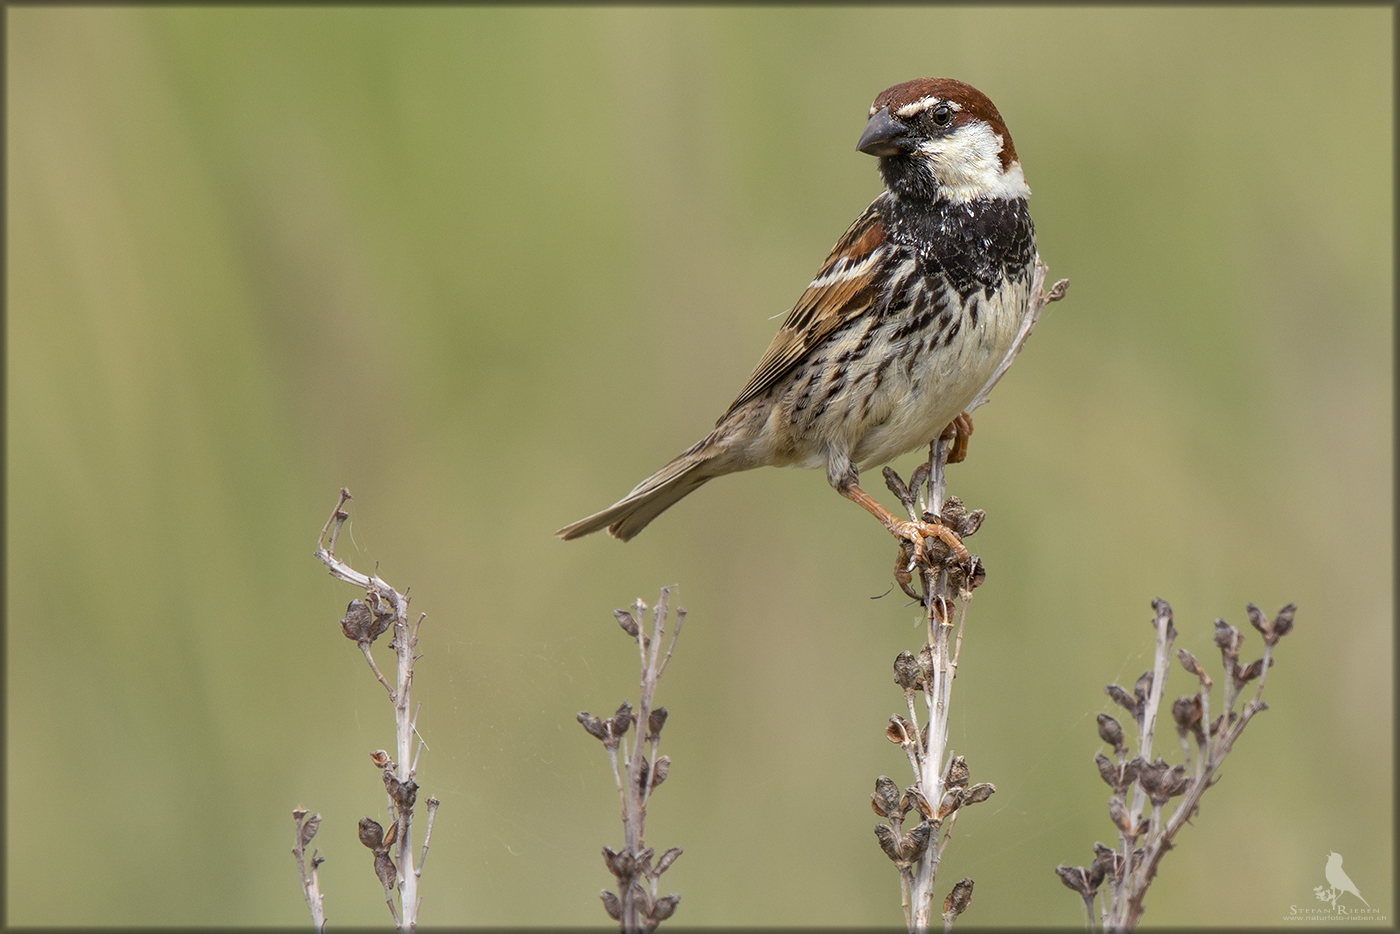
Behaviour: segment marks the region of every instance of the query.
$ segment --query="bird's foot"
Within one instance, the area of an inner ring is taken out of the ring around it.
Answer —
[[[956,563],[963,564],[969,562],[970,556],[958,535],[951,529],[937,522],[917,521],[905,521],[896,519],[891,522],[889,529],[898,539],[909,544],[911,560],[933,565],[932,556],[927,546],[929,538],[940,541],[945,545],[948,556],[954,558]]]
[[[960,463],[965,459],[973,429],[971,417],[965,410],[957,416],[944,429],[940,436],[940,440],[947,441],[952,441],[952,447],[947,458],[947,463]]]

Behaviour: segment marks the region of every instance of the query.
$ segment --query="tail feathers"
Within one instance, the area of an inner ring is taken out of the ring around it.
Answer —
[[[696,459],[687,452],[641,483],[623,499],[605,510],[567,526],[556,533],[561,539],[570,540],[607,528],[610,535],[623,541],[629,541],[662,512],[718,474],[711,470],[708,459]]]

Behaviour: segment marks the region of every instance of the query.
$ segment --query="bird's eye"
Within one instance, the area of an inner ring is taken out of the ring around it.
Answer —
[[[946,127],[951,123],[953,114],[951,108],[946,104],[940,104],[931,110],[931,118],[935,125],[942,127]]]

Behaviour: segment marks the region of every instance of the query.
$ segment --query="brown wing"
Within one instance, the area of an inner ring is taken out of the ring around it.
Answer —
[[[892,251],[877,207],[878,199],[848,229],[825,260],[819,272],[787,316],[754,371],[726,414],[771,388],[837,329],[870,310],[881,296],[882,271]]]

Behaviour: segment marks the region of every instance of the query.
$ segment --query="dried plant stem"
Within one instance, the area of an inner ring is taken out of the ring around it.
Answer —
[[[919,600],[925,609],[926,641],[917,656],[902,651],[895,661],[895,680],[904,690],[908,719],[892,717],[885,735],[900,745],[909,761],[915,782],[901,795],[893,780],[881,775],[872,798],[873,809],[890,823],[875,828],[879,842],[899,871],[902,909],[909,932],[930,930],[936,919],[934,892],[938,868],[961,807],[984,800],[996,789],[987,783],[968,788],[969,771],[962,757],[952,758],[947,743],[952,688],[970,594],[983,578],[980,560],[970,555],[964,565],[941,539],[930,538],[927,553],[910,558],[907,547],[902,549],[896,577],[904,591]],[[983,517],[979,510],[969,516],[955,497],[944,501],[943,468],[949,449],[946,438],[931,443],[929,463],[916,469],[909,487],[888,467],[885,473],[888,486],[901,499],[912,519],[939,521],[964,538],[976,531]],[[941,918],[946,931],[970,902],[973,881],[964,878],[945,899]],[[901,828],[907,814],[917,809],[920,824],[905,833]],[[909,587],[916,570],[921,589],[917,593]],[[958,614],[957,634],[954,638],[953,612]],[[930,512],[930,505],[939,506],[942,514]]]
[[[418,891],[422,863],[426,858],[431,827],[439,802],[435,797],[427,800],[429,819],[422,849],[415,862],[412,838],[414,808],[418,786],[415,780],[418,757],[425,745],[420,736],[417,751],[413,747],[419,709],[412,706],[411,693],[418,632],[426,614],[420,614],[410,628],[408,615],[410,599],[376,575],[361,574],[334,554],[339,534],[348,517],[345,507],[352,496],[343,488],[336,506],[319,536],[315,555],[334,577],[366,591],[366,601],[353,600],[341,622],[343,633],[357,643],[372,674],[385,689],[394,710],[395,732],[395,756],[379,751],[370,758],[381,770],[394,821],[387,833],[370,817],[360,821],[360,840],[375,853],[375,867],[396,927],[403,932],[415,930],[421,901]],[[390,630],[396,659],[394,682],[390,682],[376,664],[371,647],[380,634]],[[399,903],[396,908],[392,891],[397,887]],[[396,848],[395,858],[389,859],[390,848]]]
[[[315,835],[321,820],[320,813],[309,816],[306,810],[298,806],[293,812],[296,829],[296,841],[292,852],[297,862],[305,900],[312,915],[313,925],[318,933],[324,931],[325,923],[323,904],[323,897],[320,891],[318,869],[323,860],[317,853],[313,853],[310,859],[311,866],[309,873],[306,866],[305,847]]]
[[[941,915],[935,909],[934,892],[938,868],[962,807],[987,799],[996,789],[989,782],[969,786],[969,770],[963,757],[953,757],[947,743],[951,697],[972,592],[986,577],[980,560],[964,551],[954,552],[942,538],[929,537],[921,554],[903,545],[894,575],[902,590],[924,606],[927,640],[917,656],[902,651],[895,661],[895,680],[904,688],[908,718],[892,717],[885,735],[905,751],[915,782],[901,795],[894,781],[883,775],[877,780],[871,806],[889,823],[875,828],[881,846],[900,871],[902,913],[910,933],[929,931],[938,916],[946,932],[971,901],[973,880],[961,879],[945,899]],[[901,500],[913,521],[943,525],[962,539],[976,532],[984,516],[980,509],[968,514],[956,497],[947,497],[945,473],[952,437],[946,434],[931,442],[928,462],[916,469],[907,485],[891,468],[884,468],[887,485]],[[1047,292],[1044,287],[1048,268],[1037,259],[1031,284],[1032,301],[1015,340],[993,374],[965,409],[966,416],[988,401],[991,391],[1018,355],[1046,306],[1064,296],[1068,281],[1060,279]],[[917,810],[922,821],[907,833],[901,826],[910,810]],[[916,695],[922,696],[925,725],[921,727]],[[971,432],[970,423],[960,417],[960,431]],[[920,590],[910,588],[917,572]],[[957,628],[954,636],[953,613],[957,613]]]
[[[630,610],[616,610],[614,615],[622,629],[636,641],[639,654],[639,701],[635,714],[630,702],[624,702],[613,716],[605,720],[582,711],[577,717],[587,732],[602,741],[607,751],[618,792],[625,843],[621,852],[603,847],[604,862],[617,881],[621,897],[605,890],[601,895],[605,909],[625,934],[650,932],[674,913],[679,901],[678,894],[659,896],[659,878],[682,853],[680,847],[671,848],[652,866],[654,850],[645,844],[645,816],[653,790],[663,783],[669,771],[669,757],[657,756],[661,731],[669,715],[665,707],[655,707],[655,691],[670,659],[686,613],[677,609],[675,628],[666,643],[665,625],[669,612],[670,588],[662,588],[652,615],[650,635],[645,631],[647,604],[638,598]],[[629,743],[627,734],[634,723],[639,727]]]
[[[1098,842],[1094,862],[1088,867],[1056,867],[1063,883],[1084,898],[1090,929],[1096,930],[1093,903],[1102,884],[1107,880],[1100,920],[1104,931],[1134,930],[1144,914],[1144,898],[1165,853],[1172,849],[1174,836],[1195,815],[1204,792],[1216,782],[1219,768],[1250,720],[1267,708],[1261,697],[1275,642],[1293,629],[1294,605],[1288,605],[1270,622],[1252,603],[1247,609],[1252,625],[1265,637],[1264,656],[1249,665],[1239,665],[1242,633],[1218,618],[1215,624],[1215,645],[1220,649],[1226,681],[1222,687],[1224,710],[1216,720],[1210,720],[1209,696],[1213,681],[1199,661],[1184,648],[1175,654],[1183,667],[1199,679],[1200,691],[1179,698],[1170,708],[1187,762],[1173,767],[1153,755],[1153,740],[1176,635],[1169,604],[1154,599],[1155,652],[1153,668],[1138,679],[1131,694],[1118,684],[1107,685],[1106,693],[1131,713],[1139,728],[1138,753],[1129,760],[1121,726],[1115,718],[1102,713],[1097,720],[1100,739],[1114,747],[1116,765],[1101,753],[1095,758],[1101,777],[1113,789],[1108,812],[1119,833],[1117,852]],[[1246,685],[1257,678],[1255,694],[1238,713],[1235,707]],[[1174,796],[1182,798],[1164,822],[1163,809]],[[1194,737],[1196,750],[1193,769],[1189,736]],[[1127,792],[1132,791],[1130,807]]]

